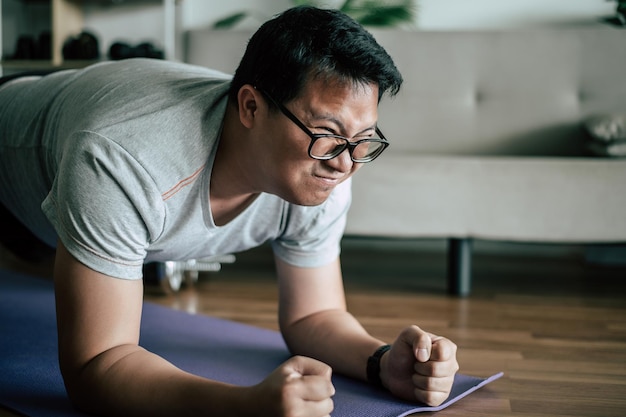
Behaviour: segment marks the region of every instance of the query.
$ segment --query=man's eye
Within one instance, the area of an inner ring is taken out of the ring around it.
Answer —
[[[334,135],[338,134],[331,128],[322,126],[318,126],[316,127],[315,127],[311,130],[315,133],[322,134],[330,134]]]
[[[369,131],[367,132],[366,132],[354,137],[354,141],[355,140],[369,139],[377,136],[375,132],[376,131]]]

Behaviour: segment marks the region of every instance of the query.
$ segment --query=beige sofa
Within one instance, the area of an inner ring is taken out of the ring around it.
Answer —
[[[607,27],[556,30],[465,32],[435,32],[379,30],[372,32],[394,59],[406,81],[397,98],[381,102],[379,125],[392,144],[374,164],[363,169],[354,177],[353,201],[345,234],[394,238],[449,238],[449,291],[463,296],[470,292],[472,239],[542,243],[626,243],[626,158],[593,156],[587,145],[591,143],[608,152],[623,140],[611,117],[626,114],[626,31]],[[202,30],[187,33],[187,62],[233,72],[250,33]],[[602,125],[596,130],[602,136],[591,142],[586,126],[590,118],[607,116],[608,129]]]

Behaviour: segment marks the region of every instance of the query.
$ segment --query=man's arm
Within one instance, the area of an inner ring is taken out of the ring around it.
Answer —
[[[347,310],[339,259],[325,266],[316,268],[301,268],[290,265],[276,257],[277,270],[279,281],[279,318],[281,331],[292,353],[309,356],[329,364],[335,372],[362,380],[366,379],[366,360],[383,342],[369,335],[361,325]]]
[[[59,360],[67,391],[74,405],[83,410],[101,415],[120,416],[181,416],[190,415],[237,416],[258,415],[260,409],[273,416],[286,416],[295,410],[308,409],[310,416],[327,416],[332,408],[330,374],[330,369],[325,365],[307,358],[293,358],[282,365],[260,384],[252,387],[237,387],[205,379],[182,371],[160,357],[145,350],[138,345],[143,293],[142,280],[128,281],[105,276],[90,269],[80,263],[59,242],[54,273],[59,341]]]
[[[366,361],[383,342],[371,336],[347,310],[346,305],[339,259],[326,266],[315,268],[301,268],[290,265],[276,257],[280,291],[280,327],[287,344],[293,353],[309,356],[329,364],[336,372],[363,380],[367,379]],[[447,339],[424,331],[416,326],[409,326],[403,330],[387,353],[382,357],[380,377],[384,386],[399,397],[438,406],[448,397],[458,365],[456,358],[456,345]]]

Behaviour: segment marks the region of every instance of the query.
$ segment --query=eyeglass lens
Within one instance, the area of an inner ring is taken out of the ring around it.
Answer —
[[[368,161],[377,156],[383,150],[384,146],[380,139],[359,141],[356,146],[351,144],[344,138],[328,136],[317,137],[310,147],[310,153],[312,157],[323,159],[330,159],[335,157],[345,150],[347,146],[352,146],[351,153],[351,157],[356,161]]]

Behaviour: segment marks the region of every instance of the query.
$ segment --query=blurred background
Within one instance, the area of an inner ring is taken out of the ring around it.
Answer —
[[[113,44],[120,43],[133,47],[148,43],[167,58],[183,60],[182,37],[187,30],[211,27],[221,20],[236,16],[241,17],[228,27],[235,29],[254,29],[272,15],[303,1],[291,0],[48,0],[0,0],[2,6],[1,32],[3,70],[11,70],[11,64],[22,67],[35,64],[8,62],[18,60],[53,60],[57,66],[62,62],[62,47],[85,31],[97,41],[98,59],[107,58]],[[610,0],[472,0],[417,0],[399,1],[387,0],[379,3],[410,5],[414,8],[413,23],[402,25],[411,30],[478,30],[551,27],[610,24],[613,20],[618,2]],[[306,2],[323,6],[340,7],[344,0],[320,0]],[[78,39],[79,42],[88,43],[90,39]]]

